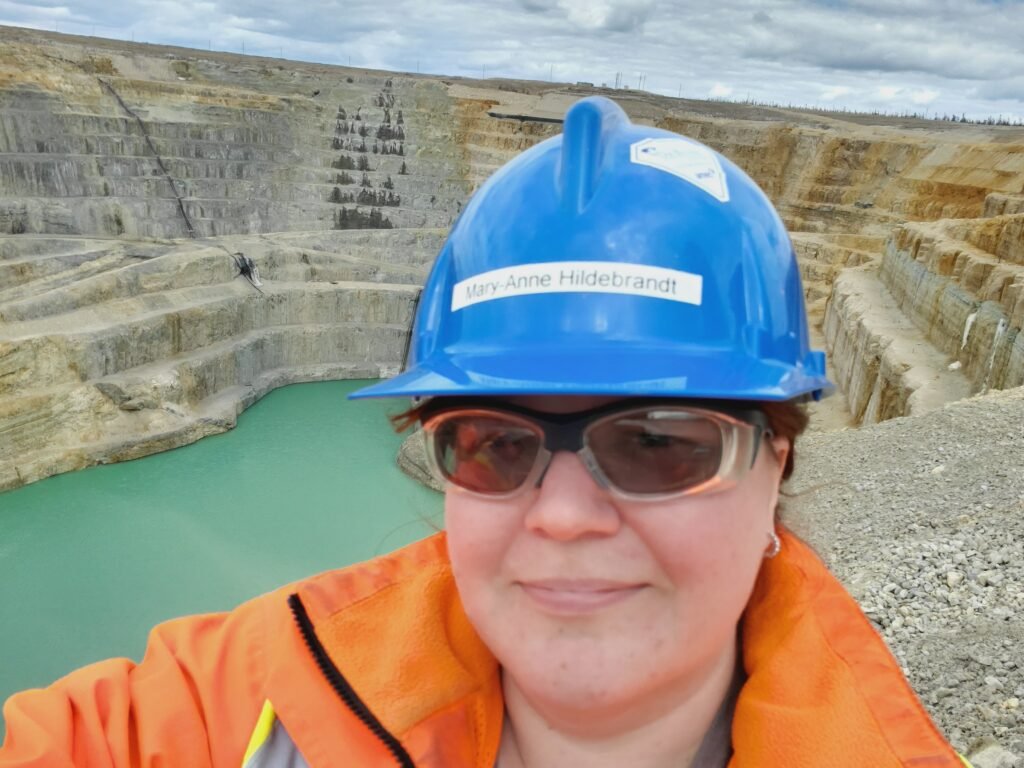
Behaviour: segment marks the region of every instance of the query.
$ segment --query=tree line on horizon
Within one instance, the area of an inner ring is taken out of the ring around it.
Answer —
[[[885,117],[899,119],[914,119],[991,126],[1016,127],[1024,127],[1024,118],[1014,118],[1002,115],[979,118],[969,118],[964,111],[959,115],[952,113],[930,113],[910,110],[895,111],[875,110],[860,110],[839,106],[834,107],[801,105],[797,104],[765,101],[748,98],[740,99],[732,99],[725,97],[709,98],[702,101],[738,104],[745,106],[792,110],[815,113],[857,116]]]

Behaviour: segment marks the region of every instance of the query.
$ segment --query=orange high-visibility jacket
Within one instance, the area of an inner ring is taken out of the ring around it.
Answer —
[[[504,716],[497,662],[469,625],[458,598],[446,552],[443,533],[389,555],[256,598],[229,613],[169,621],[153,630],[143,662],[112,660],[83,668],[45,689],[16,694],[4,706],[8,734],[0,755],[0,766],[136,766],[198,768],[358,767],[493,768]],[[731,768],[910,768],[963,768],[963,764],[930,720],[883,643],[850,596],[803,543],[785,532],[780,556],[765,562],[742,623],[743,662],[748,677],[735,706]]]

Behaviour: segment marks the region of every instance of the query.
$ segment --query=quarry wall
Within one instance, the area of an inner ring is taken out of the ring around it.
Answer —
[[[280,382],[381,374],[401,366],[417,292],[449,226],[472,191],[508,158],[557,133],[567,106],[595,89],[517,82],[452,80],[94,40],[4,28],[0,62],[0,437],[0,490],[65,470],[167,448],[230,426],[240,409]],[[766,190],[792,232],[816,342],[827,346],[845,410],[833,426],[866,423],[924,411],[978,392],[1024,384],[1024,132],[1012,129],[870,119],[680,100],[621,90],[612,94],[635,120],[696,137],[734,160]],[[238,276],[237,256],[244,254],[259,268],[258,287]]]

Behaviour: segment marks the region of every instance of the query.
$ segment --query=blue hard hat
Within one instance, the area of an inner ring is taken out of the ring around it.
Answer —
[[[396,377],[357,391],[352,397],[566,394],[681,397],[778,401],[821,394],[830,389],[823,352],[810,350],[803,294],[795,255],[784,225],[761,189],[734,164],[704,145],[664,130],[632,124],[623,110],[608,98],[590,97],[574,104],[567,113],[563,134],[544,141],[505,164],[475,193],[452,229],[423,288],[412,333],[408,368]]]

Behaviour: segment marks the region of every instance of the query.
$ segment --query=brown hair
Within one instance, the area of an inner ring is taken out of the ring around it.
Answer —
[[[390,415],[389,419],[395,432],[400,433],[405,431],[418,422],[429,400],[424,400],[399,413]]]
[[[793,473],[795,464],[795,442],[797,437],[805,431],[809,422],[809,416],[805,406],[801,403],[793,400],[778,402],[758,402],[758,407],[767,417],[771,429],[774,434],[788,439],[790,447],[782,476],[784,480],[789,478]]]

